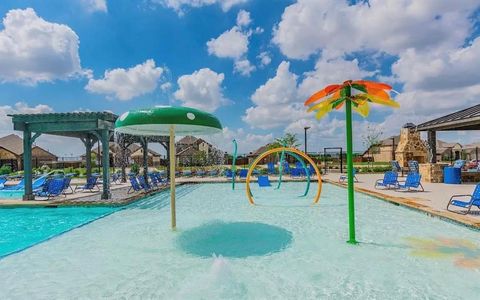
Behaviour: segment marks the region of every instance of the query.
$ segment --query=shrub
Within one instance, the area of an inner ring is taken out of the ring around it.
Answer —
[[[12,173],[12,169],[11,166],[5,165],[1,167],[0,168],[0,175],[7,175],[11,173]]]
[[[140,168],[138,164],[135,163],[131,165],[130,170],[130,171],[136,175],[138,175],[140,170]]]

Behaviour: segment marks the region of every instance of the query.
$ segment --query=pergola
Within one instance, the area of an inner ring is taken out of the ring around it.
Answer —
[[[23,200],[34,200],[34,195],[32,189],[32,144],[40,135],[45,134],[77,138],[81,139],[85,146],[86,150],[86,173],[87,177],[91,176],[91,151],[93,146],[96,141],[101,141],[102,146],[103,186],[102,199],[108,199],[111,197],[109,180],[110,175],[109,172],[110,167],[109,162],[109,143],[113,136],[114,128],[114,124],[118,116],[109,112],[76,112],[72,113],[57,113],[35,114],[17,114],[9,115],[12,119],[14,126],[14,130],[23,131],[23,149],[25,190]]]
[[[431,153],[430,163],[436,163],[436,131],[461,131],[480,130],[480,104],[468,108],[453,113],[418,125],[416,128],[419,131],[427,131],[428,137],[428,142]]]

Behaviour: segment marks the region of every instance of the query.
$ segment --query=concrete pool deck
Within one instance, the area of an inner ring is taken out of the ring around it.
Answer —
[[[474,206],[468,215],[463,215],[445,210],[449,200],[452,195],[468,195],[472,193],[476,184],[472,183],[459,184],[429,183],[422,182],[425,192],[419,192],[396,191],[392,189],[375,189],[374,186],[377,179],[383,178],[383,174],[357,174],[358,182],[355,183],[355,190],[392,203],[415,209],[431,215],[457,222],[472,227],[480,229],[480,210]],[[326,182],[341,186],[346,187],[346,183],[338,183],[339,175],[337,172],[323,175],[322,179]],[[405,180],[405,177],[400,177],[399,180]]]

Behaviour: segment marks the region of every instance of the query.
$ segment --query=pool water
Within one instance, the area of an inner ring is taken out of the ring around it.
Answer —
[[[250,206],[245,196],[245,185],[237,184],[234,192],[229,184],[210,184],[183,186],[178,189],[177,206],[177,232],[170,231],[170,216],[168,192],[149,197],[124,209],[0,260],[0,299],[126,298],[195,299],[477,299],[480,289],[476,280],[480,271],[479,232],[357,193],[357,238],[362,244],[355,246],[346,243],[348,233],[346,189],[325,184],[319,205],[310,206],[316,187],[312,185],[309,197],[301,198],[306,183],[284,183],[281,189],[252,187],[257,206]]]
[[[66,207],[62,208],[12,208],[0,209],[0,258],[7,255],[32,246],[67,231],[97,219],[103,216],[118,210],[118,208],[108,207]]]
[[[24,195],[24,190],[0,190],[0,199],[22,199],[23,193]]]

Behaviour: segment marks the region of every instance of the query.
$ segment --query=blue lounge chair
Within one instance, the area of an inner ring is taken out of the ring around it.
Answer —
[[[456,168],[462,169],[465,166],[466,162],[465,160],[456,160],[454,163],[453,167]]]
[[[152,174],[156,179],[158,183],[158,184],[163,185],[168,183],[168,180],[163,178],[162,177],[161,173],[159,172],[153,172]]]
[[[380,187],[389,188],[394,188],[398,186],[398,173],[391,171],[389,171],[384,174],[384,178],[382,179],[378,179],[376,182],[374,187],[377,189]]]
[[[64,190],[65,183],[65,179],[61,178],[55,178],[53,179],[49,179],[42,190],[35,192],[35,196],[47,198],[47,200],[58,196],[62,194]]]
[[[213,176],[218,176],[219,172],[218,170],[211,170],[207,172],[208,176],[215,177]]]
[[[46,175],[38,178],[32,182],[32,190],[35,191],[41,189],[45,184],[47,180],[47,176]],[[25,189],[25,181],[23,177],[22,180],[16,185],[12,186],[4,187],[4,190],[21,190]]]
[[[224,174],[226,174],[224,175],[228,178],[232,178],[234,175],[232,170],[230,169],[226,169]]]
[[[399,189],[410,191],[412,190],[419,191],[419,187],[423,193],[424,189],[421,183],[421,175],[418,173],[408,173],[405,181],[399,181],[397,187]]]
[[[311,165],[309,165],[308,168],[310,176],[315,176],[316,174],[314,167]]]
[[[300,177],[302,175],[301,170],[303,169],[296,168],[292,168],[290,171],[290,175],[293,177]]]
[[[3,189],[4,187],[4,185],[7,181],[8,180],[4,177],[0,177],[0,189]]]
[[[339,182],[345,182],[348,178],[348,174],[344,174],[339,177]],[[356,176],[356,172],[357,172],[355,168],[353,168],[353,176],[354,182],[359,182],[357,177]]]
[[[239,172],[239,178],[244,179],[246,179],[248,172],[248,170],[246,169],[240,169]]]
[[[419,166],[418,162],[414,160],[410,160],[409,162],[408,160],[408,166],[409,170],[408,173],[419,173]]]
[[[394,160],[391,161],[392,171],[394,172],[401,173],[401,176],[404,176],[404,172],[407,171],[408,171],[408,169],[402,168],[399,163],[398,161]]]
[[[199,170],[197,171],[196,172],[196,176],[202,177],[206,176],[206,172],[203,170]]]
[[[119,184],[120,183],[121,175],[122,174],[117,173],[113,173],[111,176],[111,180],[110,182],[115,184]]]
[[[18,184],[11,186],[6,186],[2,189],[7,190],[20,190],[25,188],[24,182],[25,184],[24,178],[22,178],[20,182]]]
[[[78,190],[87,191],[85,190],[92,192],[95,190],[93,189],[97,189],[97,191],[100,191],[100,189],[98,185],[98,176],[93,176],[93,175],[88,178],[86,184],[82,186],[76,186],[74,190],[75,193]]]
[[[268,163],[267,164],[267,174],[268,174],[272,175],[276,173],[275,168],[275,167],[274,163],[270,162]]]
[[[71,192],[69,193],[73,194],[74,192],[73,188],[71,186],[71,182],[72,176],[65,176],[64,179],[64,184],[63,193],[66,194],[66,192],[69,188]]]
[[[142,188],[139,184],[136,177],[134,176],[130,176],[129,179],[131,185],[127,192],[127,194],[133,193],[134,192],[138,192],[142,190]]]
[[[151,188],[147,181],[146,181],[144,176],[142,175],[138,175],[137,178],[139,185],[140,183],[141,188],[147,192],[147,191],[151,190]]]
[[[260,175],[259,177],[258,175],[258,184],[260,187],[264,187],[271,186],[271,184],[269,180],[268,176],[264,175]]]
[[[158,179],[158,178],[155,173],[148,173],[148,177],[150,178],[151,186],[157,188],[158,188],[160,183]]]
[[[472,195],[454,195],[451,197],[447,206],[447,210],[457,213],[465,215],[469,213],[472,207],[473,206],[477,206],[480,210],[480,184],[477,184],[474,191]],[[451,205],[467,209],[465,212],[457,211],[449,209]],[[458,198],[467,198],[465,197],[469,197],[469,201],[463,201],[466,199],[461,200]]]
[[[289,163],[285,161],[283,165],[283,173],[285,174],[289,174],[291,173],[291,169]]]
[[[190,170],[185,170],[181,172],[181,175],[187,177],[191,177],[192,175],[192,171]]]

